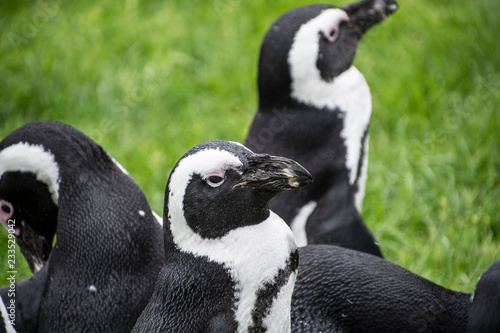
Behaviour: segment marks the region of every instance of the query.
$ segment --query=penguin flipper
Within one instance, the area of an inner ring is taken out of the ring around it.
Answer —
[[[134,327],[133,333],[173,332],[184,331],[205,333],[228,332],[236,332],[237,326],[232,310],[234,289],[225,287],[232,286],[231,278],[222,267],[201,257],[194,257],[183,254],[177,254],[181,259],[172,262],[164,267],[160,274],[152,297]]]

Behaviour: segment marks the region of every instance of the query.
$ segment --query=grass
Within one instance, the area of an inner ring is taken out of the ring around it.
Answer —
[[[200,142],[213,139],[243,141],[256,108],[256,68],[260,43],[270,23],[287,10],[314,1],[217,0],[213,2],[157,1],[101,1],[73,2],[64,0],[16,1],[0,3],[0,139],[29,121],[41,119],[62,121],[79,129],[99,143],[127,169],[140,185],[156,211],[162,212],[164,187],[171,168],[183,153]],[[500,257],[500,158],[499,153],[500,47],[498,43],[500,2],[493,0],[458,2],[451,0],[400,0],[400,12],[367,34],[360,45],[355,64],[365,75],[373,95],[373,113],[370,131],[369,174],[363,212],[364,218],[381,245],[387,259],[448,288],[472,292],[479,274]],[[31,276],[19,253],[17,280]],[[1,284],[5,284],[6,258],[3,249],[0,254]],[[0,233],[0,248],[6,248],[6,231]],[[348,2],[343,0],[329,3],[341,6]]]

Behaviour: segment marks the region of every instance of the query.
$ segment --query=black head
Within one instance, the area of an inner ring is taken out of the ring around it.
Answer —
[[[277,102],[281,105],[288,99],[294,88],[294,82],[302,82],[308,85],[315,85],[316,81],[331,82],[339,75],[351,67],[356,53],[358,41],[369,28],[385,19],[389,15],[398,9],[397,3],[393,0],[363,0],[356,3],[348,5],[342,8],[337,8],[327,5],[312,5],[294,9],[281,16],[268,30],[261,47],[258,79],[260,102],[261,106]]]
[[[164,227],[167,237],[177,236],[181,234],[187,235],[195,233],[203,238],[218,238],[224,236],[232,230],[241,227],[258,224],[269,217],[269,201],[276,194],[281,191],[298,187],[311,182],[312,178],[306,170],[297,163],[289,159],[261,154],[255,154],[240,144],[226,141],[209,141],[201,144],[192,149],[180,159],[171,174],[167,186],[165,197],[165,216],[169,218]]]

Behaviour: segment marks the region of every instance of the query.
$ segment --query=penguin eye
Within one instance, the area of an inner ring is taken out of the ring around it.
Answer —
[[[334,42],[337,38],[338,34],[338,29],[334,28],[331,28],[328,32],[322,31],[320,31],[320,35],[325,39],[330,42]]]
[[[220,170],[215,170],[211,172],[206,175],[205,180],[209,185],[213,187],[217,187],[221,185],[224,181],[225,179],[225,175],[223,171],[219,169]]]
[[[329,36],[331,39],[337,38],[336,37],[337,31],[336,29],[332,29],[331,31],[330,29]]]
[[[217,184],[223,181],[224,179],[222,177],[218,176],[210,176],[208,179],[210,183],[215,184]]]

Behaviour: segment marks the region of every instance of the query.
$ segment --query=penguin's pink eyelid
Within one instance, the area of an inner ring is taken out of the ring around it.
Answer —
[[[225,174],[223,170],[222,169],[218,169],[210,172],[205,176],[205,180],[209,185],[213,186],[217,186],[221,184],[222,184],[225,179]]]
[[[324,38],[330,42],[334,42],[337,38],[338,33],[338,29],[334,28],[331,28],[327,33],[323,31],[322,30],[320,34],[324,37]]]

